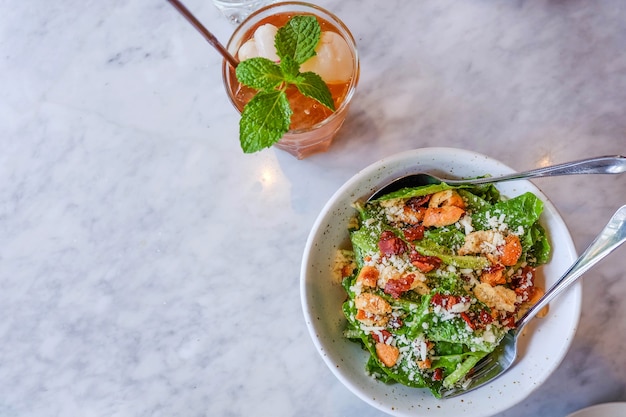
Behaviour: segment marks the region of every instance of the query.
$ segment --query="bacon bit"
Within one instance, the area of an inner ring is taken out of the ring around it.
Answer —
[[[388,331],[384,329],[379,332],[371,332],[370,334],[374,340],[378,343],[385,343],[390,339],[392,338],[392,334]]]
[[[415,278],[415,274],[409,274],[403,277],[388,280],[385,285],[384,292],[391,295],[395,298],[399,298],[401,294],[409,290]]]
[[[535,268],[527,266],[522,269],[521,275],[512,276],[510,286],[515,292],[522,300],[524,302],[528,300],[534,296],[536,288],[534,285]]]
[[[438,293],[437,293],[433,295],[431,299],[431,304],[435,305],[436,306],[443,306],[444,302],[444,297],[442,294]]]
[[[485,310],[484,309],[480,311],[479,316],[480,321],[484,324],[488,324],[492,323],[494,318]]]
[[[522,303],[527,302],[533,298],[537,291],[537,287],[528,287],[526,288],[517,288],[515,289],[515,293],[519,296],[522,302]]]
[[[503,326],[511,328],[511,329],[516,327],[516,320],[514,316],[512,315],[508,315],[503,319],[502,318],[501,322],[503,325]]]
[[[389,231],[382,232],[378,245],[380,252],[385,256],[397,255],[403,253],[407,250],[407,246],[405,242],[401,239],[396,236],[393,232]]]
[[[513,288],[534,286],[535,274],[535,268],[530,266],[525,266],[522,270],[520,275],[516,275],[511,278],[511,285]]]
[[[443,368],[436,368],[433,373],[433,380],[435,381],[439,381],[443,380]]]
[[[415,250],[411,250],[409,255],[409,259],[413,265],[417,267],[422,273],[426,273],[431,271],[437,268],[441,265],[442,261],[441,259],[435,256],[427,256],[421,254]]]
[[[432,195],[431,193],[431,195],[427,195],[420,197],[413,197],[407,200],[406,205],[415,210],[419,210],[421,208],[425,207],[429,201]]]
[[[396,237],[394,233],[393,232],[389,230],[386,230],[381,233],[380,240],[385,240],[392,239]]]
[[[445,310],[450,310],[453,306],[459,303],[464,303],[469,300],[465,297],[453,295],[448,295],[437,293],[432,296],[431,300],[431,304],[443,307],[447,309]]]
[[[446,305],[446,309],[449,310],[456,304],[458,304],[460,301],[460,297],[453,295],[449,295],[447,299]]]
[[[403,230],[405,238],[409,241],[415,241],[422,240],[424,236],[425,228],[424,226],[420,225],[413,225]]]
[[[466,312],[461,312],[460,314],[461,317],[473,331],[474,330],[476,329],[476,325],[475,325],[469,316]]]

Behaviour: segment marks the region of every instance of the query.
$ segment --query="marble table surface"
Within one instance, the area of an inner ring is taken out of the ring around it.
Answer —
[[[438,146],[465,148],[485,154],[519,170],[591,156],[626,153],[626,3],[621,0],[582,1],[316,0],[344,20],[358,42],[362,67],[360,84],[345,125],[329,151],[300,161],[275,148],[244,156],[238,144],[238,117],[222,89],[220,56],[163,0],[35,0],[4,2],[0,22],[0,180],[0,416],[384,416],[360,400],[335,379],[314,348],[304,322],[299,295],[300,261],[309,230],[327,199],[354,173],[380,158],[408,149]],[[584,277],[582,317],[570,351],[554,374],[525,400],[498,416],[564,416],[587,405],[626,400],[626,281],[624,277],[626,249],[622,248]],[[535,181],[561,211],[579,251],[585,248],[617,208],[626,203],[626,175],[544,179]],[[188,7],[225,42],[234,28],[209,1],[187,0]]]

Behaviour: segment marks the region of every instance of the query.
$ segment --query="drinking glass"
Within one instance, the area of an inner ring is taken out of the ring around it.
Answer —
[[[360,72],[359,61],[355,40],[349,30],[341,20],[330,12],[318,6],[309,3],[290,1],[270,4],[249,15],[234,31],[226,47],[230,53],[236,56],[240,46],[251,38],[256,28],[278,14],[301,15],[312,15],[329,23],[332,30],[340,35],[346,42],[351,52],[353,73],[347,84],[347,89],[343,98],[332,114],[320,122],[306,128],[290,130],[274,146],[288,152],[297,158],[302,159],[315,153],[327,151],[345,119],[357,86]],[[222,67],[224,85],[231,101],[237,110],[241,112],[245,103],[237,99],[237,95],[240,85],[236,78],[234,68],[225,60]]]

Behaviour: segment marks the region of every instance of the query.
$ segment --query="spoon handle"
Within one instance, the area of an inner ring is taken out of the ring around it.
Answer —
[[[539,168],[523,172],[496,177],[459,180],[443,180],[450,185],[461,184],[479,184],[499,182],[513,180],[553,176],[579,174],[616,174],[626,172],[626,157],[619,155],[613,156],[605,156],[586,159]]]
[[[518,332],[545,306],[558,295],[572,284],[580,277],[591,268],[626,241],[626,205],[624,205],[614,214],[606,226],[585,251],[567,271],[545,294],[537,303],[533,306],[517,321],[516,326]]]

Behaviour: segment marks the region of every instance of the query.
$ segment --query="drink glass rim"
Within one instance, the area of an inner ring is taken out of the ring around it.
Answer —
[[[339,107],[327,118],[316,124],[306,128],[289,130],[287,134],[294,134],[312,131],[321,127],[329,123],[344,112],[349,105],[355,92],[359,80],[360,70],[359,56],[354,37],[344,22],[334,14],[326,9],[317,5],[305,2],[297,1],[286,1],[267,4],[249,15],[239,24],[231,36],[226,46],[227,50],[232,54],[235,55],[242,42],[242,37],[256,22],[258,16],[267,14],[267,16],[272,15],[267,11],[278,8],[284,8],[287,12],[292,7],[295,14],[299,11],[320,16],[336,26],[340,33],[339,34],[347,41],[353,56],[354,69],[347,92]],[[225,60],[222,61],[222,75],[224,86],[231,103],[239,113],[240,110],[230,88],[230,64]]]

